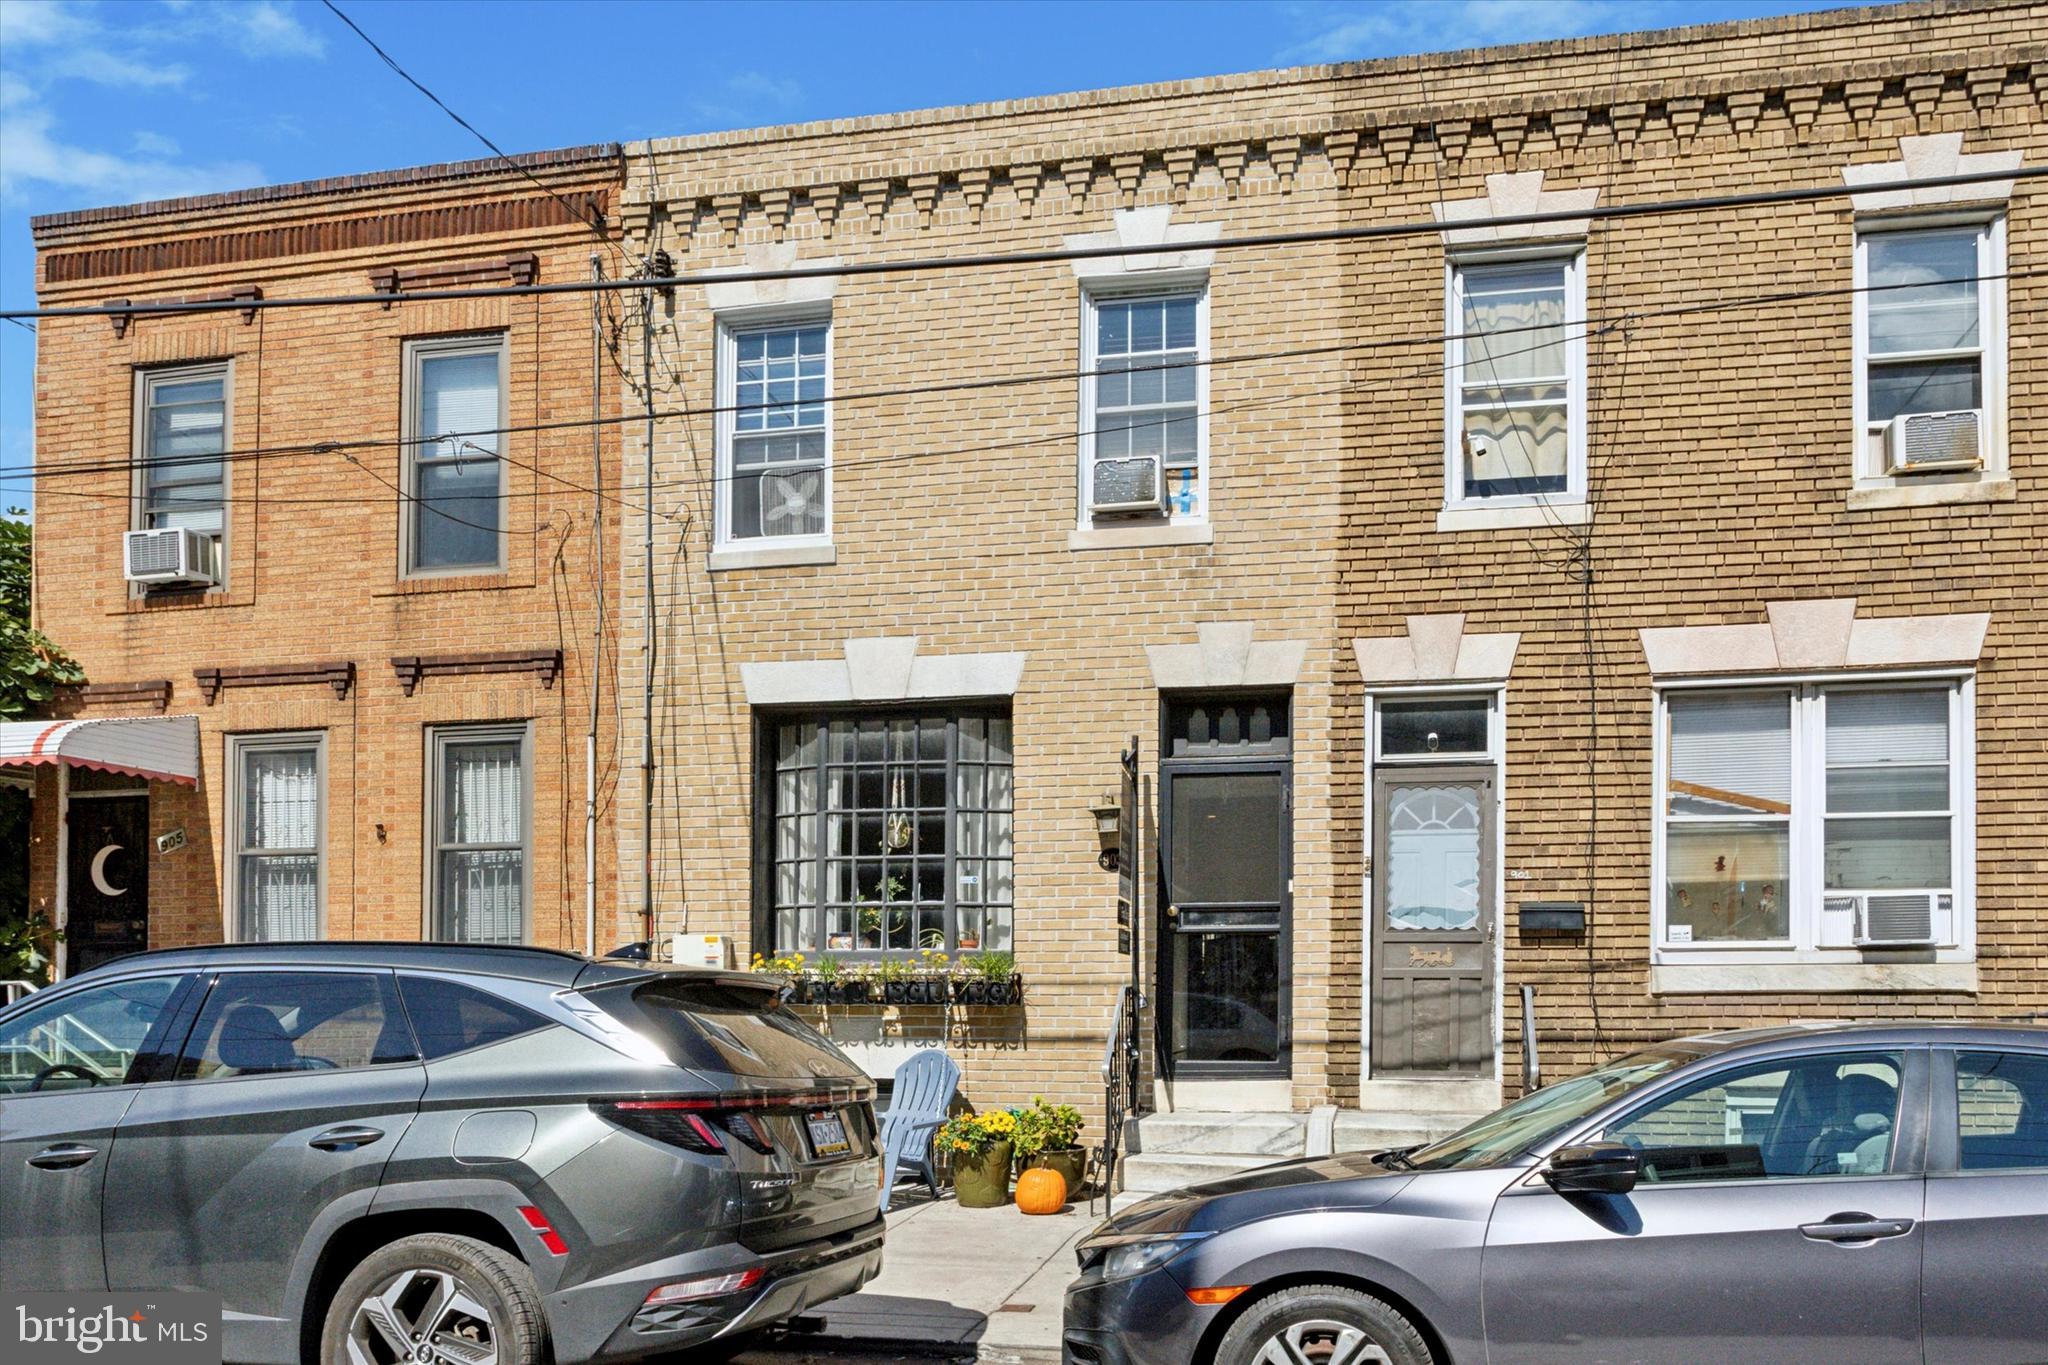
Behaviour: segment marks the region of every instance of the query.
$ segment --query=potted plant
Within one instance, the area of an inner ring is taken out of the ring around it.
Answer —
[[[828,953],[819,955],[812,967],[812,998],[821,1003],[841,1003],[841,997],[838,993],[841,974],[841,963],[835,955]]]
[[[956,1198],[962,1207],[993,1208],[1005,1206],[1009,1199],[1009,1176],[1014,1154],[1013,1140],[1017,1124],[1016,1115],[1005,1109],[985,1113],[955,1115],[939,1130],[938,1143],[950,1157]]]
[[[990,950],[974,954],[965,959],[966,979],[958,983],[961,1003],[980,1005],[1013,1005],[1021,1002],[1022,984],[1016,973],[1014,955],[1004,950]]]
[[[885,958],[873,968],[874,979],[880,983],[881,997],[885,1003],[898,1005],[909,1003],[912,983],[912,965],[908,960],[900,958]]]
[[[1072,1105],[1050,1103],[1042,1095],[1034,1096],[1031,1105],[1018,1111],[1016,1135],[1013,1143],[1020,1171],[1042,1167],[1059,1172],[1069,1192],[1080,1191],[1086,1168],[1087,1151],[1077,1143],[1084,1122],[1081,1112]]]

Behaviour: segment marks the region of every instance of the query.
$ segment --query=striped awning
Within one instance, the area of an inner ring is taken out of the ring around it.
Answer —
[[[65,764],[197,786],[199,774],[199,726],[196,716],[146,716],[56,721],[38,720],[0,723],[0,768],[18,769],[47,764]]]

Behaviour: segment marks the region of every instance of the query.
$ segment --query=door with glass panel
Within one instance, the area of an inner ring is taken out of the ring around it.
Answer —
[[[1182,702],[1169,708],[1168,758],[1162,765],[1160,993],[1158,1016],[1162,1058],[1170,1074],[1183,1078],[1286,1076],[1290,1065],[1291,764],[1288,760],[1288,703],[1284,697]]]
[[[1420,764],[1378,769],[1374,788],[1372,1058],[1374,1073],[1486,1074],[1492,1067],[1492,928],[1497,917],[1494,892],[1494,770],[1489,767]]]

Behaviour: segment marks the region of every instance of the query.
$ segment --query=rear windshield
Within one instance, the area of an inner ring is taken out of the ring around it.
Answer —
[[[778,1001],[774,991],[727,982],[661,978],[639,984],[588,992],[590,999],[627,1026],[663,1045],[680,1065],[706,1071],[722,1071],[745,1077],[780,1080],[853,1079],[860,1075],[824,1039]]]

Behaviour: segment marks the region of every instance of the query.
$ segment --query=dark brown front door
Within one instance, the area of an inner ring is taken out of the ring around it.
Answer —
[[[148,948],[148,796],[141,795],[74,797],[68,807],[66,970],[70,974]]]
[[[1372,1063],[1374,1073],[1488,1074],[1492,1067],[1492,983],[1494,904],[1493,769],[1419,765],[1379,771],[1375,782],[1373,880],[1374,913]]]

